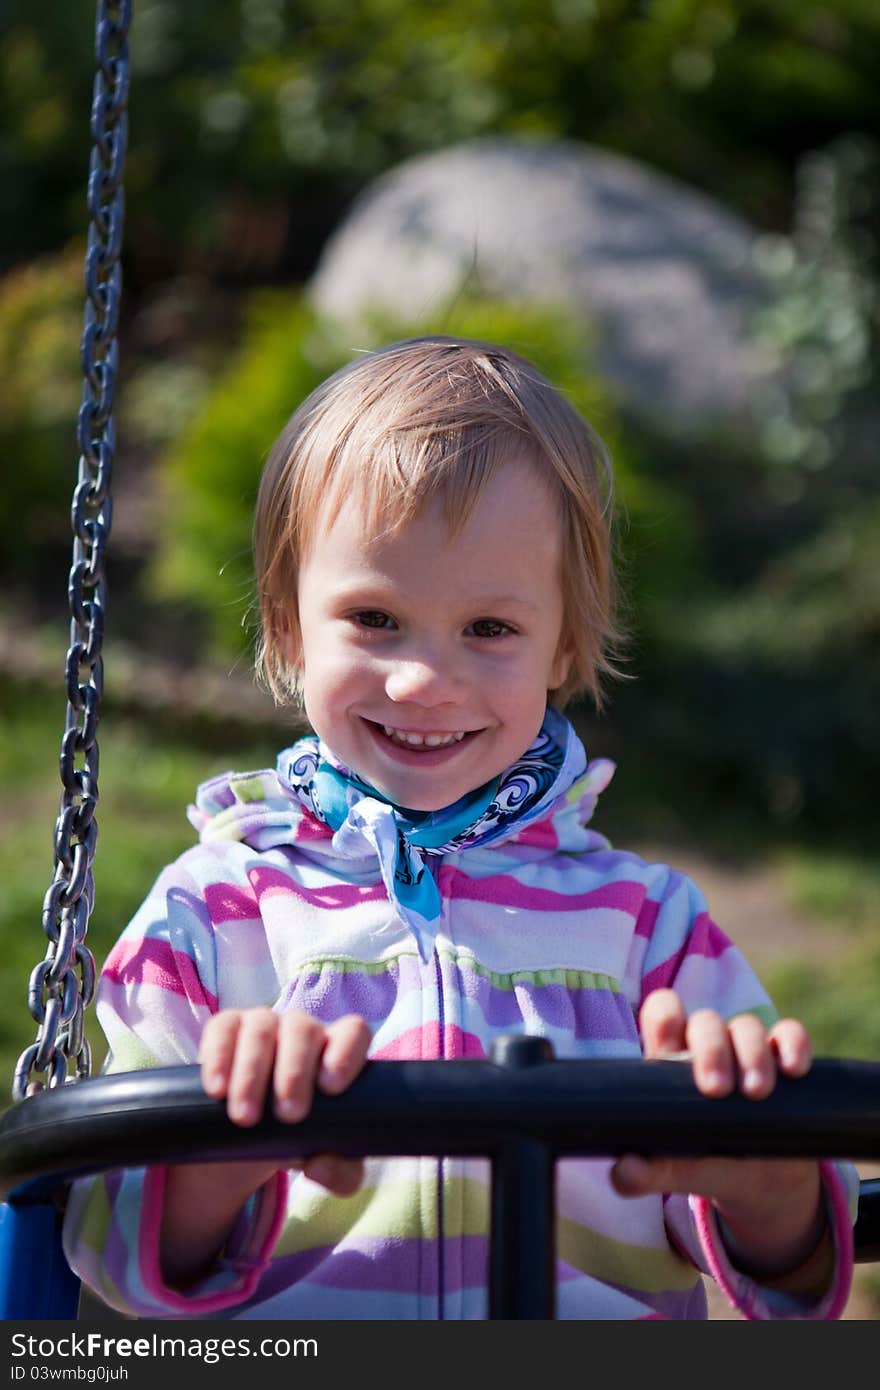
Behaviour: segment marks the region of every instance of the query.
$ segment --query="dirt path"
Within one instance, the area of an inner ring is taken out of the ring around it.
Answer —
[[[840,948],[832,933],[795,908],[789,900],[779,872],[768,866],[757,866],[742,870],[691,850],[680,852],[652,844],[633,847],[646,858],[670,862],[697,882],[705,893],[714,918],[743,951],[760,975],[765,967],[786,958],[809,959],[818,963],[832,960]],[[848,1320],[880,1319],[876,1266],[857,1266],[853,1289],[843,1316]],[[707,1281],[711,1319],[739,1319],[739,1314],[731,1309],[712,1281]],[[861,1163],[856,1166],[863,1177],[880,1177],[880,1164]]]

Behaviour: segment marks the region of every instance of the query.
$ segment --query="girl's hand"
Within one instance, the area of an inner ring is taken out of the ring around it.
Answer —
[[[292,1012],[277,1014],[268,1008],[226,1009],[213,1016],[205,1027],[199,1049],[202,1083],[208,1096],[226,1100],[229,1119],[245,1128],[257,1124],[270,1094],[276,1118],[292,1123],[304,1118],[311,1107],[315,1086],[327,1094],[339,1094],[351,1084],[366,1060],[371,1034],[365,1019],[349,1014],[326,1026],[305,1013]],[[363,1178],[363,1159],[316,1154],[301,1164],[306,1176],[343,1197],[356,1191]]]
[[[755,1277],[776,1278],[796,1268],[815,1251],[825,1229],[818,1162],[812,1160],[713,1158],[690,1159],[625,1156],[612,1167],[612,1183],[622,1196],[639,1196],[648,1193],[695,1193],[711,1199],[723,1219],[725,1244],[738,1267]],[[759,1101],[772,1092],[778,1072],[799,1077],[807,1072],[813,1058],[808,1034],[801,1023],[792,1019],[779,1020],[768,1032],[754,1015],[741,1014],[727,1023],[714,1010],[698,1010],[688,1018],[680,998],[670,989],[659,989],[646,998],[639,1019],[645,1057],[660,1058],[690,1053],[696,1085],[706,1096],[723,1097],[738,1087],[745,1096]]]
[[[203,1086],[209,1096],[226,1100],[229,1117],[235,1123],[246,1127],[256,1124],[271,1093],[274,1111],[280,1119],[295,1123],[308,1113],[316,1085],[328,1095],[344,1091],[362,1068],[371,1038],[366,1021],[352,1014],[325,1026],[307,1015],[295,1013],[276,1014],[267,1008],[221,1011],[208,1021],[198,1049]],[[167,1284],[186,1289],[211,1269],[245,1202],[281,1168],[298,1167],[311,1179],[340,1196],[353,1195],[363,1179],[363,1159],[317,1154],[298,1164],[264,1159],[170,1166],[166,1171],[158,1257]]]

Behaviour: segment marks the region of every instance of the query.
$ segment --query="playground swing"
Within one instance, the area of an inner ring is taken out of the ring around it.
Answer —
[[[110,478],[115,446],[113,420],[119,303],[131,0],[98,0],[88,205],[90,217],[85,273],[87,295],[82,343],[83,397],[78,419],[79,469],[72,502],[73,548],[69,587],[71,634],[65,673],[68,706],[60,758],[62,796],[55,831],[55,870],[42,907],[47,953],[29,977],[28,1004],[38,1032],[15,1067],[12,1104],[0,1121],[0,1317],[6,1319],[75,1319],[80,1288],[61,1251],[60,1220],[67,1187],[75,1177],[126,1166],[253,1157],[289,1158],[314,1152],[365,1153],[380,1155],[488,1156],[492,1166],[489,1317],[525,1319],[554,1317],[554,1162],[565,1155],[605,1156],[627,1150],[670,1155],[707,1154],[876,1158],[880,1155],[880,1063],[821,1057],[800,1081],[781,1078],[772,1096],[757,1106],[738,1095],[710,1102],[698,1092],[687,1069],[674,1062],[554,1060],[549,1042],[538,1037],[501,1037],[488,1060],[370,1063],[344,1096],[317,1096],[308,1118],[292,1128],[266,1114],[255,1129],[241,1130],[202,1089],[196,1065],[94,1077],[82,1019],[94,993],[95,963],[85,940],[94,894],[92,867],[97,838],[98,764],[97,728],[103,678],[104,557],[111,517]],[[880,1180],[862,1180],[855,1235],[857,1261],[880,1261]]]

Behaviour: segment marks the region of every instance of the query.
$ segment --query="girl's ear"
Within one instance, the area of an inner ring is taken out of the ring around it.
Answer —
[[[573,654],[568,646],[561,641],[553,660],[550,671],[548,690],[558,690],[568,678],[573,660]]]
[[[278,621],[278,633],[280,645],[286,662],[291,669],[298,672],[302,665],[302,653],[299,629],[299,625],[294,616],[285,613],[280,615]]]

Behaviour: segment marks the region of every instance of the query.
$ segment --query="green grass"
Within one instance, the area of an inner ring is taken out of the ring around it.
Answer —
[[[880,946],[871,947],[847,951],[839,964],[818,966],[811,962],[790,961],[764,970],[765,983],[783,1015],[797,1017],[808,1023],[816,1055],[855,1057],[880,1061]]]
[[[831,848],[818,857],[801,846],[794,846],[780,856],[779,861],[793,903],[828,924],[831,929],[849,931],[863,935],[876,934],[880,925],[880,858]]]
[[[789,845],[775,857],[792,903],[825,927],[839,951],[837,957],[821,966],[805,960],[784,963],[767,972],[767,985],[782,1011],[808,1020],[816,1052],[880,1060],[880,864],[873,857],[832,846],[820,851],[811,846]]]

